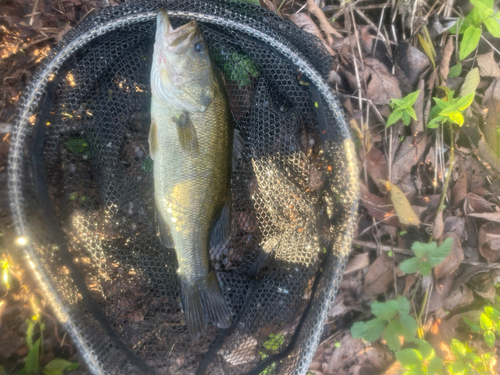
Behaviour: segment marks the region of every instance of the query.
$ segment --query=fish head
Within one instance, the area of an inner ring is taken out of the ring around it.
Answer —
[[[191,112],[204,112],[213,100],[218,89],[218,85],[213,72],[208,49],[197,23],[193,20],[175,29],[173,28],[166,12],[160,9],[157,18],[157,24],[151,78],[152,93],[153,97],[170,105],[179,110]]]

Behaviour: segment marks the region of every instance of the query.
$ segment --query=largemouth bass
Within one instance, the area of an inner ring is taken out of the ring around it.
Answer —
[[[226,239],[230,232],[230,210],[231,206],[229,180],[230,174],[233,130],[228,100],[223,84],[209,57],[208,48],[195,21],[190,22],[175,29],[171,25],[167,13],[160,11],[157,17],[157,25],[151,76],[152,98],[149,140],[150,154],[154,161],[154,184],[159,234],[165,247],[175,247],[179,267],[178,272],[181,283],[181,296],[186,323],[192,337],[197,338],[210,322],[221,328],[227,328],[231,322],[231,313],[221,293],[217,279],[211,266],[208,252],[210,243],[218,243]]]

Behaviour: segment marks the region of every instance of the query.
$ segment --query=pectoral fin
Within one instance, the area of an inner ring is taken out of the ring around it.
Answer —
[[[231,191],[229,187],[226,195],[226,199],[222,210],[221,215],[214,228],[212,232],[210,244],[212,247],[224,242],[230,237],[231,231],[231,210],[232,206]]]
[[[180,145],[182,149],[186,151],[198,153],[199,148],[196,131],[192,122],[187,112],[183,112],[181,115],[173,117],[173,121],[176,123],[177,129]]]
[[[154,156],[158,148],[157,133],[157,127],[156,123],[153,119],[151,122],[148,139],[150,156],[152,160],[154,160]]]

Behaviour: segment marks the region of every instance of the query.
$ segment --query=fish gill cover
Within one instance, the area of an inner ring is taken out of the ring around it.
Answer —
[[[69,329],[90,369],[97,374],[147,373],[170,374],[211,373],[285,374],[306,371],[321,334],[323,320],[335,295],[349,248],[354,206],[357,198],[356,171],[345,121],[335,98],[320,85],[333,63],[318,40],[263,9],[247,4],[219,0],[215,1],[174,1],[129,3],[103,11],[88,18],[66,36],[38,72],[24,95],[16,125],[10,158],[10,189],[17,230],[30,240],[25,248],[44,288],[50,293],[53,306]],[[209,328],[195,341],[190,336],[183,316],[175,250],[162,246],[156,230],[153,183],[153,162],[149,156],[148,135],[150,124],[150,72],[155,30],[155,13],[160,7],[167,10],[175,27],[195,16],[226,88],[234,123],[244,139],[243,151],[231,174],[232,218],[230,239],[210,249],[210,261],[232,315],[232,325],[226,329]],[[28,120],[36,113],[33,127]]]

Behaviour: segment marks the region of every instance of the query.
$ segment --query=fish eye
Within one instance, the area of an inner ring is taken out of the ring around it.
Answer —
[[[201,42],[197,42],[194,47],[196,52],[200,53],[204,53],[206,49],[206,46],[204,42],[200,41]]]

